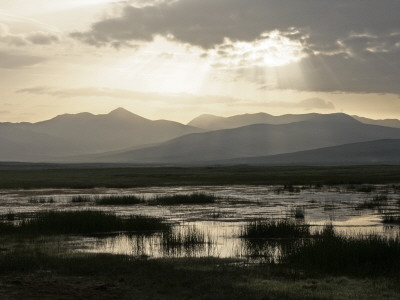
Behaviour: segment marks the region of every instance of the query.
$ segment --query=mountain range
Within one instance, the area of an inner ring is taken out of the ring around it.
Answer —
[[[275,116],[264,113],[239,115],[226,118],[212,115],[202,115],[190,121],[187,125],[167,120],[150,120],[132,113],[121,107],[107,114],[97,115],[86,113],[60,115],[50,120],[36,123],[0,123],[0,161],[49,162],[79,162],[153,164],[291,164],[302,163],[306,164],[357,163],[399,163],[400,146],[400,120],[374,120],[340,113],[330,114],[308,114]]]

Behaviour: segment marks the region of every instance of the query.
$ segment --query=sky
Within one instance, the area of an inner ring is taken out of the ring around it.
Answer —
[[[203,113],[227,116],[238,114],[264,112],[276,115],[317,112],[322,113],[342,112],[377,119],[400,118],[400,1],[395,0],[184,0],[0,0],[0,122],[33,122],[51,118],[59,114],[85,112],[106,113],[120,106],[149,119],[168,119],[185,123]]]

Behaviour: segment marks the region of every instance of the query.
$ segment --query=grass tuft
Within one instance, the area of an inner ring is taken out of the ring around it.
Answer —
[[[251,221],[242,227],[241,232],[241,237],[244,238],[258,239],[281,238],[297,238],[306,237],[310,236],[310,232],[309,225],[305,224],[299,224],[292,220],[288,219],[282,219],[278,220],[259,220]]]
[[[212,194],[202,193],[193,193],[191,194],[182,194],[163,196],[158,196],[149,201],[150,206],[151,205],[165,205],[165,206],[169,205],[192,204],[206,204],[215,203],[215,202],[217,198],[216,196]]]
[[[71,202],[72,203],[86,203],[91,201],[93,199],[89,196],[84,196],[78,195],[80,196],[76,196],[72,197]]]
[[[54,198],[50,197],[46,198],[47,197],[33,197],[29,199],[29,203],[34,204],[46,204],[53,203],[55,202]]]
[[[383,217],[383,223],[388,224],[400,224],[400,216],[386,215],[384,216]]]
[[[18,224],[0,223],[0,234],[14,234],[37,235],[75,234],[84,234],[107,233],[123,231],[136,232],[154,231],[165,230],[169,228],[168,224],[164,223],[162,219],[158,218],[142,216],[135,216],[121,217],[109,212],[95,211],[85,210],[87,211],[51,211],[35,213],[32,217],[21,220]]]
[[[107,196],[99,197],[95,198],[95,201],[97,205],[134,205],[144,203],[144,199],[141,197],[136,196],[132,195],[126,195],[122,196],[114,195],[111,195]]]
[[[199,230],[194,226],[187,227],[178,227],[173,230],[164,231],[162,235],[162,244],[163,252],[168,255],[172,254],[175,255],[181,255],[185,253],[187,255],[192,255],[199,252],[204,249],[204,248],[213,244],[213,242],[210,236]]]
[[[286,263],[293,266],[319,273],[340,274],[369,275],[373,276],[397,274],[400,267],[400,240],[398,236],[395,238],[388,238],[375,235],[353,237],[337,235],[332,226],[327,226],[320,232],[314,235],[312,239],[304,239],[301,243],[297,244],[293,247],[287,247],[281,258],[282,262]]]

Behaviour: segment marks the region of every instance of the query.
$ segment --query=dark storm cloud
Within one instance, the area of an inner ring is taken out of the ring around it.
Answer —
[[[398,16],[400,9],[400,2],[396,0],[375,1],[369,0],[339,0],[335,1],[327,0],[216,0],[181,0],[174,2],[169,2],[139,8],[127,5],[123,10],[121,15],[105,19],[93,24],[91,30],[87,32],[75,33],[74,37],[79,37],[89,43],[100,44],[106,44],[118,41],[128,41],[132,40],[151,41],[155,35],[170,36],[179,41],[202,47],[207,49],[222,43],[225,37],[233,40],[252,41],[259,37],[261,33],[276,30],[288,33],[288,37],[295,39],[304,38],[308,35],[307,41],[310,49],[329,50],[336,49],[338,40],[347,38],[350,33],[387,34],[400,31],[400,26]]]
[[[5,51],[0,50],[0,68],[11,69],[19,68],[29,66],[35,65],[42,62],[46,60],[46,58],[37,56],[33,56],[29,55],[12,53]]]
[[[151,42],[157,34],[179,42],[201,47],[205,50],[216,49],[224,44],[225,38],[235,41],[255,42],[262,34],[276,30],[289,39],[301,42],[305,56],[299,63],[302,71],[300,79],[295,77],[299,74],[290,74],[278,82],[278,88],[291,88],[301,90],[400,93],[398,82],[400,77],[400,20],[398,16],[400,9],[400,1],[396,0],[377,1],[373,0],[246,0],[180,0],[173,2],[162,2],[152,6],[136,7],[128,5],[124,6],[120,15],[104,19],[94,23],[89,31],[72,33],[72,36],[86,43],[98,46],[115,45],[129,46],[133,41]]]

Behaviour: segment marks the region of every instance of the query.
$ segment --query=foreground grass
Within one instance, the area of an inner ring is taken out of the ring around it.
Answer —
[[[164,223],[162,219],[153,217],[137,216],[122,217],[118,216],[113,213],[85,210],[87,211],[50,211],[37,213],[28,218],[23,219],[17,223],[0,223],[0,234],[4,234],[43,235],[70,234],[85,234],[104,233],[122,231],[154,231],[165,230],[169,228],[168,224]]]
[[[396,299],[400,296],[399,278],[387,279],[389,278],[361,279],[342,277],[309,277],[278,268],[263,266],[242,267],[232,264],[232,260],[206,258],[202,259],[176,259],[140,260],[125,256],[101,255],[97,254],[87,255],[48,255],[41,253],[14,253],[0,254],[0,287],[3,297],[15,299],[47,299],[51,298],[64,299],[85,299],[89,298],[112,299],[118,298],[123,299]]]
[[[229,167],[156,167],[152,168],[123,166],[110,168],[105,165],[90,165],[86,166],[78,165],[14,164],[0,164],[0,188],[78,188],[111,187],[120,188],[147,186],[167,186],[208,185],[262,185],[275,184],[291,186],[295,185],[364,184],[379,184],[400,182],[400,166],[387,166],[383,165],[359,166],[314,167],[300,166],[264,167],[237,166]]]
[[[149,201],[150,206],[151,205],[164,205],[168,206],[169,205],[192,204],[206,204],[215,203],[215,202],[217,198],[215,195],[204,193],[193,193],[191,194],[181,194],[162,196],[157,196]]]

